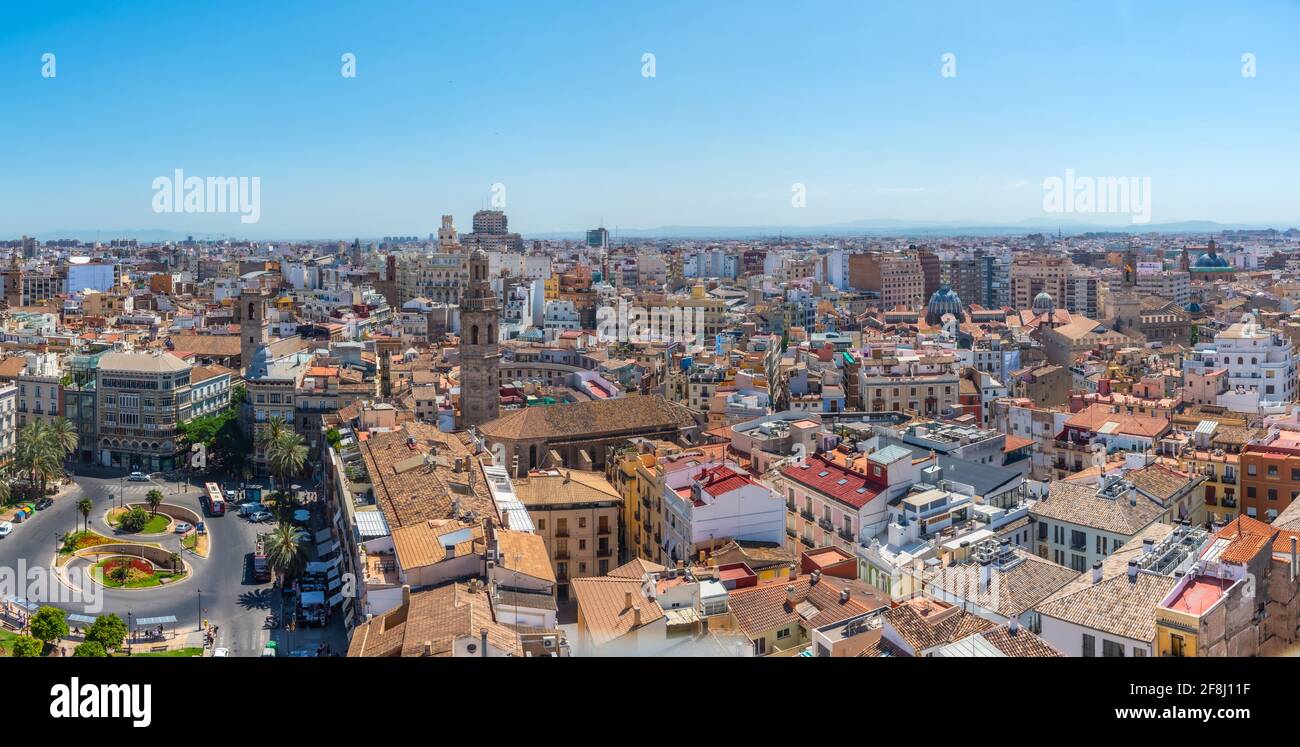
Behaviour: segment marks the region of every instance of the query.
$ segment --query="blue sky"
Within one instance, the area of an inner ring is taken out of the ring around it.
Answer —
[[[504,184],[512,228],[528,233],[614,226],[641,228],[669,225],[815,225],[856,220],[1008,222],[1044,218],[1042,180],[1072,169],[1079,175],[1152,177],[1152,221],[1300,222],[1300,54],[1292,41],[1300,13],[1296,3],[1258,2],[1244,8],[1193,2],[970,3],[764,2],[498,2],[487,3],[263,2],[8,3],[0,8],[0,236],[74,229],[158,230],[271,238],[429,234],[446,211],[465,229],[496,183]],[[190,175],[261,177],[261,221],[247,226],[234,215],[153,213],[151,182],[178,167]],[[339,75],[344,52],[357,55],[357,78]],[[56,54],[57,78],[41,77],[41,55]],[[807,185],[807,207],[791,207],[793,183]],[[1258,77],[1242,77],[1242,54],[1256,55]],[[956,54],[957,77],[940,76],[944,53]],[[641,77],[643,53],[656,56],[656,78]]]

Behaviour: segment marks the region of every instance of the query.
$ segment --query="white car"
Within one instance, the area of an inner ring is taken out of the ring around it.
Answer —
[[[142,472],[136,471],[132,471],[128,477],[128,481],[148,481],[149,479],[148,475]]]
[[[13,523],[6,521],[4,522],[0,522],[0,538],[6,537],[13,532]]]
[[[175,528],[175,533],[180,534],[184,534],[188,532],[194,528],[191,524],[184,522],[177,522]]]
[[[229,657],[229,650],[226,648],[215,648],[212,654],[213,658],[225,658]]]
[[[248,517],[249,522],[260,522],[268,520],[273,517],[269,511],[257,511],[252,513]]]

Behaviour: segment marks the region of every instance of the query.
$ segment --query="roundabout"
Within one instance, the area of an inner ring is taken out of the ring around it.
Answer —
[[[231,650],[233,656],[260,654],[269,634],[263,623],[277,600],[269,583],[258,583],[252,578],[250,556],[259,526],[232,515],[210,518],[202,516],[201,486],[152,483],[131,483],[116,472],[93,470],[72,476],[75,484],[57,496],[53,505],[20,524],[10,536],[0,540],[0,566],[16,567],[21,558],[28,565],[46,567],[65,591],[61,598],[40,599],[33,594],[31,602],[58,606],[69,612],[91,616],[112,612],[125,619],[176,617],[174,629],[180,643],[201,645],[200,621],[220,627],[217,645]],[[160,488],[167,491],[167,503],[157,506],[158,513],[167,515],[170,529],[178,522],[205,524],[206,534],[165,532],[146,535],[122,531],[107,521],[111,511],[144,504],[147,491]],[[151,570],[137,569],[143,577],[125,585],[101,584],[103,565],[115,556],[138,558],[144,556]],[[76,508],[81,499],[90,499],[95,506],[88,519]],[[171,571],[171,555],[179,555],[184,576]]]

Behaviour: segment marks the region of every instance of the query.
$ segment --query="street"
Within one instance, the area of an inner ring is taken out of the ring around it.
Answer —
[[[198,646],[200,617],[219,629],[215,646],[229,649],[232,656],[258,656],[270,633],[263,628],[267,612],[278,608],[269,583],[253,583],[247,562],[258,530],[267,531],[270,525],[250,523],[238,516],[233,505],[224,517],[204,517],[210,538],[210,557],[202,558],[180,549],[180,537],[174,534],[139,537],[139,541],[158,543],[181,554],[193,572],[177,585],[134,590],[97,589],[103,598],[102,613],[115,612],[124,619],[172,615],[177,618],[176,633],[183,642],[188,636]],[[0,566],[16,568],[20,557],[30,566],[50,567],[60,544],[60,535],[81,529],[82,518],[75,505],[85,496],[95,504],[89,520],[91,529],[106,536],[137,540],[130,534],[121,534],[104,523],[105,511],[119,503],[123,494],[126,504],[143,502],[148,491],[156,488],[164,494],[164,503],[175,504],[202,513],[202,485],[178,484],[155,477],[146,482],[130,482],[120,478],[121,471],[84,467],[72,478],[76,485],[64,489],[51,506],[15,527],[10,536],[0,540]],[[70,612],[87,614],[82,603],[58,604]]]

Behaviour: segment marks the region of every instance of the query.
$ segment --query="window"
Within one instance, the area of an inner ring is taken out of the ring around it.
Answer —
[[[578,517],[578,527],[581,529],[586,528],[586,517]]]
[[[1089,634],[1082,634],[1082,657],[1096,657],[1095,644],[1095,637]]]
[[[1145,649],[1138,646],[1134,646],[1132,652],[1132,656],[1135,658],[1141,658],[1146,657],[1147,653]]]
[[[1086,566],[1086,558],[1084,555],[1076,554],[1071,554],[1071,568],[1077,572],[1081,572],[1085,570]]]
[[[782,640],[788,638],[790,635],[790,628],[783,628],[785,629],[778,630],[776,636],[777,640]]]
[[[1124,647],[1122,644],[1110,641],[1103,641],[1103,657],[1116,658],[1124,658]]]
[[[1257,466],[1253,463],[1247,465],[1247,474],[1253,476],[1257,475]]]
[[[1269,465],[1267,469],[1267,477],[1278,477],[1278,468],[1274,465]]]

